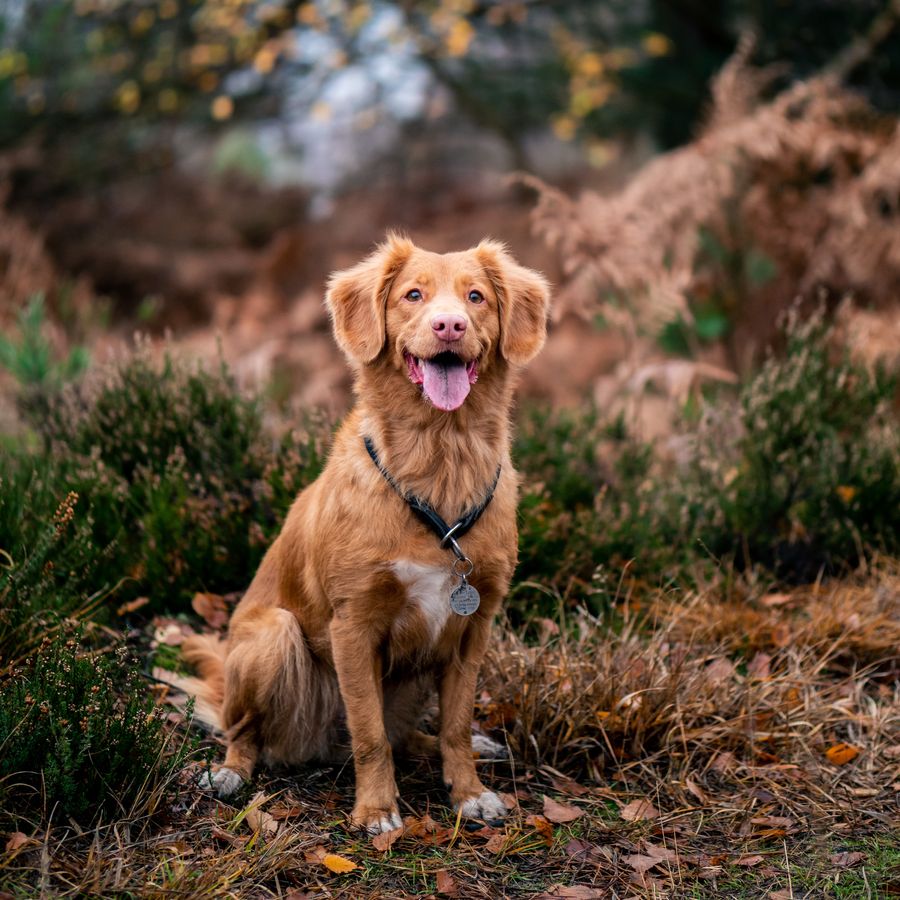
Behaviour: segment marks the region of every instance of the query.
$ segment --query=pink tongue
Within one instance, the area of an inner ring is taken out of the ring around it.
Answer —
[[[468,395],[471,387],[465,365],[461,363],[448,365],[432,361],[422,360],[424,372],[423,391],[435,407],[444,411],[451,411],[460,407]]]

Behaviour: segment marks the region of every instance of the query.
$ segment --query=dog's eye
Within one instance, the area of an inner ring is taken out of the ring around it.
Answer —
[[[484,300],[484,296],[480,292],[476,290],[471,290],[468,295],[468,301],[475,303],[482,303]]]
[[[417,302],[422,300],[423,296],[420,290],[414,289],[405,294],[405,299],[412,302]]]

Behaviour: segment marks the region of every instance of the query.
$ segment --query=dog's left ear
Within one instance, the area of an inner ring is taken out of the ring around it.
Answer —
[[[497,241],[485,240],[476,247],[476,254],[499,300],[501,330],[500,351],[503,357],[514,365],[523,365],[530,361],[541,349],[546,339],[550,299],[550,284],[541,274],[518,264],[503,244]]]
[[[386,308],[388,296],[394,280],[415,248],[410,239],[390,233],[387,240],[365,259],[354,267],[333,274],[329,279],[325,301],[331,316],[336,340],[343,352],[353,361],[364,364],[374,361],[383,348],[386,337]]]

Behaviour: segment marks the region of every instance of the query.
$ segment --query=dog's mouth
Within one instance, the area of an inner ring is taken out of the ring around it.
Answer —
[[[433,406],[443,411],[452,411],[457,409],[463,404],[478,376],[477,358],[467,362],[453,352],[445,351],[429,359],[419,358],[408,352],[404,352],[409,378],[413,384],[420,385],[423,392]]]

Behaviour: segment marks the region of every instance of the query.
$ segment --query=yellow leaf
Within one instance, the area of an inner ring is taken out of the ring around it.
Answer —
[[[337,873],[344,873],[349,872],[357,868],[357,864],[346,858],[336,854],[328,854],[324,856],[321,861],[330,871]]]

